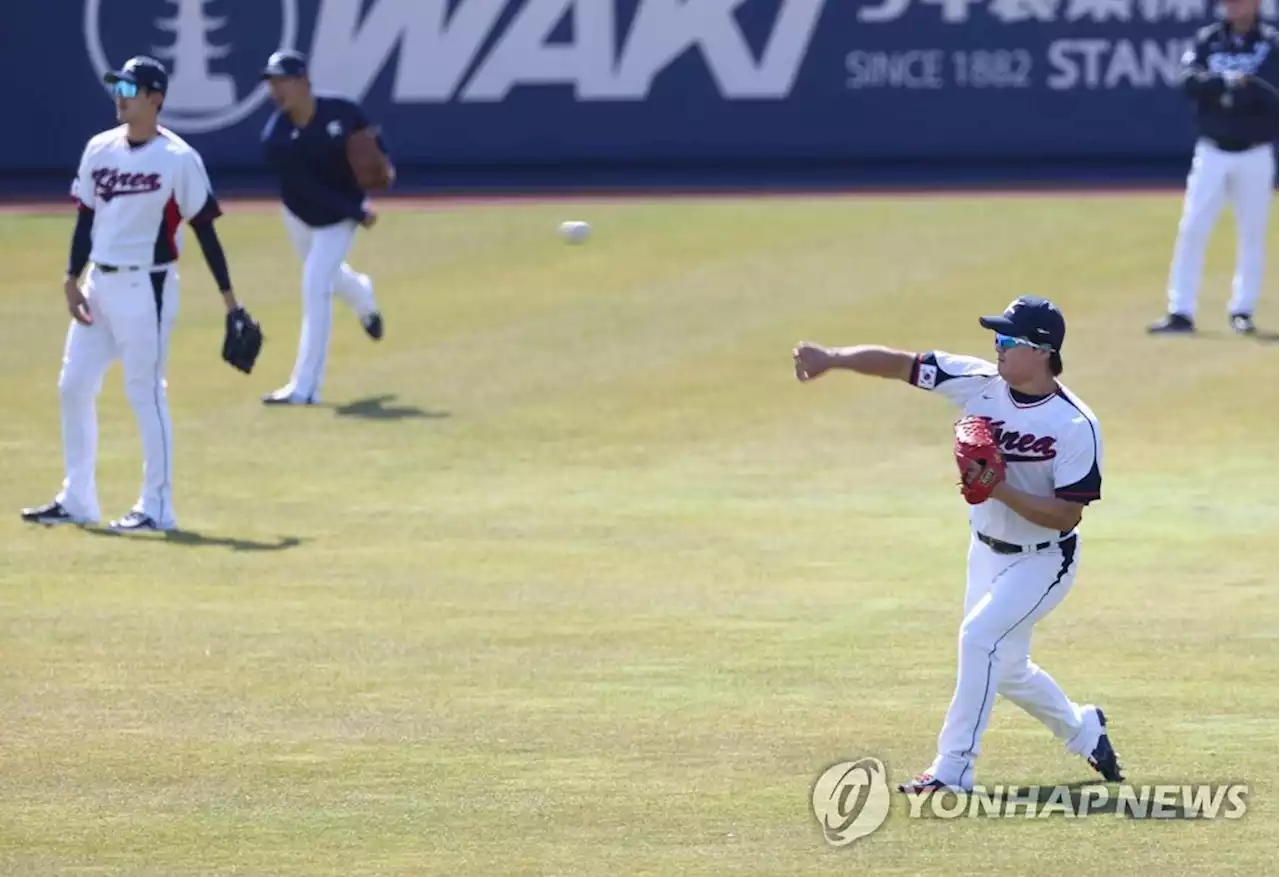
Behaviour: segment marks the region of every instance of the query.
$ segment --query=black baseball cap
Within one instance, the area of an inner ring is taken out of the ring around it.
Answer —
[[[306,75],[307,69],[307,63],[305,55],[299,51],[286,49],[274,52],[269,58],[262,72],[262,79],[268,79],[274,77],[297,77]]]
[[[1055,352],[1060,352],[1065,340],[1066,325],[1064,316],[1054,303],[1042,297],[1027,295],[1014,300],[1001,316],[982,316],[979,321],[982,327],[1000,334],[1022,339],[1051,348]]]
[[[166,93],[168,83],[168,74],[161,62],[148,56],[135,56],[127,61],[120,69],[107,72],[104,76],[104,82],[111,84],[121,81],[132,83],[141,88],[156,92]]]

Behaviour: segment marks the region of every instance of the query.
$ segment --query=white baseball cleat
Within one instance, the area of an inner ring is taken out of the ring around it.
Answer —
[[[1239,334],[1245,334],[1249,335],[1256,334],[1257,330],[1251,315],[1244,313],[1237,313],[1230,316],[1230,325],[1233,331]]]
[[[120,532],[162,532],[174,530],[176,526],[172,523],[162,524],[144,513],[134,510],[121,518],[110,522],[109,530]]]
[[[263,404],[268,405],[293,405],[297,406],[312,405],[316,402],[315,397],[306,397],[293,393],[287,388],[281,388],[262,397]]]

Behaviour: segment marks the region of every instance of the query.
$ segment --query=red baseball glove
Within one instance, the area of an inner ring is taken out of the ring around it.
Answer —
[[[389,187],[394,179],[394,170],[388,158],[379,145],[376,131],[370,127],[351,133],[346,140],[347,157],[357,182],[364,191],[377,191]]]
[[[954,451],[955,458],[960,474],[961,493],[969,504],[976,505],[986,501],[996,486],[1005,479],[1006,471],[1006,462],[988,418],[969,415],[956,421]]]

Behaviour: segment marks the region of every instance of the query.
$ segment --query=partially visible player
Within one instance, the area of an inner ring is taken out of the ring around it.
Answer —
[[[1101,499],[1102,443],[1099,424],[1091,409],[1059,382],[1066,325],[1060,310],[1049,300],[1025,295],[1011,303],[1002,315],[981,317],[980,325],[995,333],[996,362],[938,351],[917,354],[870,345],[834,349],[804,342],[793,351],[796,378],[807,383],[834,369],[899,380],[944,398],[968,415],[989,419],[1007,473],[982,497],[968,499],[971,533],[962,619],[958,639],[959,665],[954,692],[938,741],[937,756],[928,770],[899,786],[902,792],[917,793],[941,788],[972,789],[974,764],[998,693],[1043,723],[1068,751],[1082,757],[1109,782],[1123,780],[1101,708],[1076,702],[1028,655],[1034,627],[1060,605],[1074,585],[1081,557],[1080,521],[1087,504]]]
[[[104,77],[113,89],[119,126],[92,137],[84,150],[72,191],[80,204],[63,288],[71,320],[58,384],[65,466],[63,487],[52,503],[22,510],[22,519],[36,524],[95,523],[100,517],[95,475],[97,444],[96,402],[106,370],[116,358],[122,361],[126,393],[140,428],[144,463],[141,495],[130,512],[109,525],[119,531],[172,530],[177,520],[173,499],[173,439],[165,380],[170,338],[179,308],[178,260],[181,248],[181,221],[185,219],[193,229],[230,314],[243,313],[232,290],[226,258],[213,224],[222,213],[200,155],[183,140],[157,124],[169,80],[165,68],[153,58],[138,56]]]
[[[1183,58],[1181,86],[1195,104],[1198,138],[1191,167],[1168,281],[1166,317],[1149,327],[1151,333],[1194,333],[1197,303],[1207,245],[1226,198],[1231,200],[1237,227],[1236,267],[1228,310],[1230,328],[1241,334],[1255,333],[1254,312],[1260,294],[1276,163],[1272,145],[1280,125],[1280,103],[1277,99],[1277,30],[1259,19],[1259,0],[1223,0],[1224,20],[1205,27],[1196,34],[1194,45]]]
[[[337,295],[358,317],[366,333],[376,341],[384,336],[383,319],[375,300],[370,276],[355,271],[345,262],[358,227],[372,228],[377,218],[350,167],[345,146],[348,135],[371,126],[362,109],[348,99],[314,93],[303,54],[289,49],[271,54],[263,72],[278,110],[267,123],[261,136],[266,160],[278,180],[285,224],[291,240],[302,261],[302,327],[294,369],[288,384],[262,398],[265,404],[309,405],[319,401],[331,332],[333,295]]]

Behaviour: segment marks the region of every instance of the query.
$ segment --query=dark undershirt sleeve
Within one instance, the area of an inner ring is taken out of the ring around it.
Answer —
[[[225,293],[232,289],[227,260],[214,225],[214,219],[222,213],[212,195],[205,206],[190,223],[200,245],[207,264],[220,292]]]
[[[79,278],[89,259],[92,247],[92,228],[95,214],[94,210],[80,204],[77,214],[77,220],[73,232],[69,255],[68,276]]]

